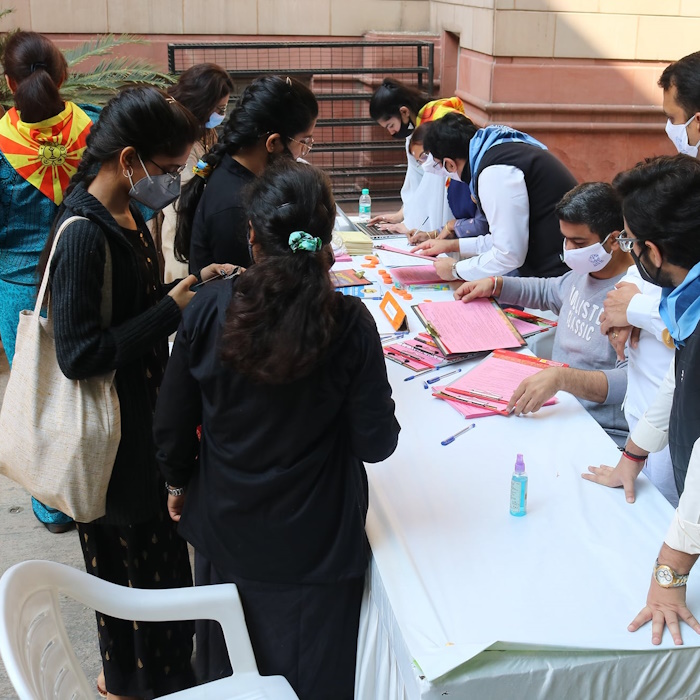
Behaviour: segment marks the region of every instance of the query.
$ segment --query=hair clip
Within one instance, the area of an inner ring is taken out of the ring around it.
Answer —
[[[290,77],[288,75],[285,79],[286,84],[291,87],[292,85],[292,81]]]
[[[42,68],[46,70],[47,70],[47,66],[45,63],[41,62],[35,62],[37,63],[32,63],[30,69],[30,73],[34,73],[37,69]]]
[[[169,104],[173,104],[177,102],[176,101],[173,97],[168,95],[165,99]]]
[[[204,161],[199,159],[195,165],[193,166],[192,171],[195,175],[200,177],[206,180],[210,175],[212,170],[212,166]]]
[[[312,236],[308,233],[303,231],[296,231],[291,233],[288,240],[289,246],[294,253],[300,250],[310,252],[316,252],[320,250],[323,244],[321,238]]]

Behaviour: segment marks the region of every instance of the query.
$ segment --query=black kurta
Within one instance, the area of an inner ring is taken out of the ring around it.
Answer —
[[[245,209],[245,189],[255,178],[254,174],[228,155],[224,155],[222,161],[209,178],[193,219],[189,261],[190,271],[196,274],[204,267],[212,263],[229,263],[249,268],[251,261],[248,246],[248,220]]]
[[[340,297],[337,316],[339,334],[324,358],[308,376],[285,385],[255,384],[218,361],[220,331],[235,281],[220,281],[204,287],[185,312],[161,391],[154,424],[158,460],[169,483],[188,486],[179,532],[197,549],[197,585],[227,581],[237,583],[256,658],[262,673],[285,675],[301,699],[351,700],[363,578],[368,562],[369,548],[364,529],[368,500],[367,480],[363,461],[376,462],[387,458],[396,447],[399,430],[379,338],[371,315],[357,298]],[[197,623],[198,662],[204,670],[202,681],[230,673],[220,632],[207,623]],[[196,428],[202,423],[201,445],[197,440]]]

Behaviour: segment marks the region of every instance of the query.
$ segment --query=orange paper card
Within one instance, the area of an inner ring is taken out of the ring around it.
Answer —
[[[405,312],[390,292],[386,292],[386,293],[380,304],[380,308],[389,321],[395,331],[408,330],[408,324]]]

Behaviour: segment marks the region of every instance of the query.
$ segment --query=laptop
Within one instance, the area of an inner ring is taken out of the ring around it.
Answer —
[[[373,240],[381,240],[388,239],[405,238],[404,234],[380,230],[376,225],[371,226],[361,222],[352,222],[341,208],[342,207],[336,205],[336,221],[335,230],[340,231],[360,231],[366,234]]]

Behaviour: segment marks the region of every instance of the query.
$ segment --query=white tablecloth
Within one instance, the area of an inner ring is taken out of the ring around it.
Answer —
[[[409,371],[395,363],[387,362],[402,431],[396,453],[383,463],[367,466],[370,485],[370,508],[366,528],[374,552],[361,620],[356,698],[384,700],[442,697],[522,698],[681,698],[700,691],[699,652],[700,638],[684,624],[685,649],[674,649],[667,631],[660,649],[651,646],[649,625],[632,635],[625,628],[644,604],[654,561],[674,510],[645,478],[639,478],[635,505],[626,504],[622,492],[587,483],[579,476],[590,464],[616,464],[620,452],[573,396],[561,393],[559,403],[528,417],[498,416],[476,419],[477,427],[445,448],[439,442],[466,425],[463,419],[445,403],[432,398],[420,380],[403,382]],[[529,478],[528,515],[518,519],[508,513],[510,481],[517,452],[523,452]],[[700,613],[700,587],[691,577],[688,595],[690,608]],[[450,296],[433,291],[402,304],[406,308],[427,296],[436,301]],[[417,318],[410,312],[411,331],[421,330]]]

